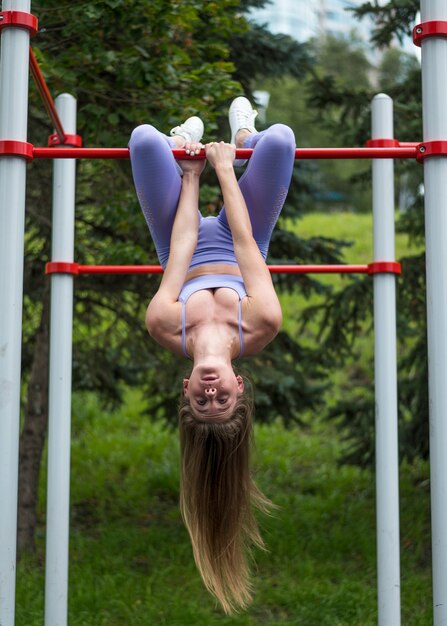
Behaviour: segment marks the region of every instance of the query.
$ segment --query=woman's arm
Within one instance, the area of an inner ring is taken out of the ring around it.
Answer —
[[[184,282],[197,243],[198,231],[198,200],[199,178],[195,173],[187,173],[183,178],[181,193],[171,236],[169,258],[158,290],[154,299],[176,302]]]
[[[239,187],[233,166],[235,151],[235,146],[221,142],[217,144],[207,144],[206,149],[207,159],[214,167],[219,181],[223,196],[226,216],[232,233],[235,254],[249,298],[251,307],[257,310],[252,313],[267,323],[279,328],[282,320],[281,308],[274,289],[270,273],[266,264],[253,237],[250,219],[245,201]]]
[[[199,190],[200,176],[205,166],[205,160],[186,160],[178,162],[183,171],[182,186],[175,218],[171,234],[169,258],[156,297],[158,296],[176,303],[182,287],[194,252],[197,244],[199,216]],[[189,152],[199,152],[202,146],[201,144],[191,144],[187,143],[184,148]]]
[[[184,282],[197,242],[198,234],[198,205],[200,176],[193,172],[185,172],[183,177],[181,193],[171,235],[169,257],[160,285],[158,292],[172,301],[176,301]]]
[[[169,257],[158,291],[149,303],[146,314],[146,326],[149,333],[158,343],[174,351],[172,343],[178,326],[180,305],[178,301],[178,297],[182,287],[197,243],[198,233],[198,210],[199,180],[200,174],[193,172],[184,172],[179,202],[171,236]]]

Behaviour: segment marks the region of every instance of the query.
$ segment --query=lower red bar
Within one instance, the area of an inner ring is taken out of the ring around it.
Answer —
[[[388,273],[400,273],[400,264],[395,262],[377,262],[366,265],[269,265],[269,271],[273,274],[363,274]],[[160,265],[132,265],[126,266],[106,265],[102,266],[90,265],[80,265],[76,263],[62,262],[49,262],[46,266],[46,274],[62,273],[75,275],[100,274],[111,274],[115,275],[124,274],[128,275],[135,274],[160,274],[164,271]]]
[[[78,268],[78,274],[155,274],[159,274],[163,273],[162,267],[157,265],[123,266],[90,266],[86,265],[84,266],[80,265]]]
[[[368,265],[270,265],[268,266],[270,273],[275,274],[285,273],[286,274],[348,274],[361,273],[368,274]]]

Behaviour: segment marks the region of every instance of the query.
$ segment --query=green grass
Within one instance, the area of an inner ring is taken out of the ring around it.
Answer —
[[[137,392],[129,392],[123,409],[115,412],[102,411],[93,396],[74,396],[72,465],[69,618],[69,626],[217,626],[372,626],[377,623],[374,484],[372,473],[352,467],[337,467],[339,443],[330,428],[319,425],[313,431],[285,430],[278,424],[256,426],[256,477],[262,489],[279,507],[273,516],[261,519],[262,532],[270,552],[256,552],[254,572],[255,598],[249,612],[227,618],[205,591],[194,566],[190,544],[178,511],[178,437],[161,422],[153,423],[143,416],[144,402]],[[401,479],[402,503],[402,589],[403,623],[407,626],[425,626],[432,622],[429,557],[427,466],[422,463],[403,468]],[[43,622],[43,512],[40,516],[38,555],[23,559],[18,568],[17,626],[40,626]],[[44,510],[43,491],[40,510]]]

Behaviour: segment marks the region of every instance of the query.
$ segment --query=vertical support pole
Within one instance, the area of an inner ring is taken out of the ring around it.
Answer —
[[[47,524],[45,605],[45,626],[67,626],[68,587],[69,513],[70,469],[71,391],[72,356],[73,276],[69,274],[52,274],[51,279],[51,312],[50,345],[48,455]],[[53,194],[53,227],[52,260],[73,262],[74,250],[75,172],[75,159],[56,159],[54,163]],[[70,94],[63,94],[56,98],[56,107],[66,134],[76,134],[76,101]]]
[[[426,251],[429,384],[430,432],[431,500],[434,622],[435,626],[447,623],[447,272],[447,157],[443,155],[424,159],[424,170]],[[423,141],[447,140],[447,38],[430,37],[421,42],[423,114]],[[445,0],[421,0],[421,21],[447,20],[447,5]]]
[[[400,613],[400,576],[398,454],[396,327],[396,302],[395,275],[383,273],[374,275],[375,378],[376,410],[376,506],[377,528],[378,594],[378,626],[399,626],[401,622]],[[392,159],[375,159],[372,167],[373,181],[374,261],[395,260],[394,239],[394,166]],[[372,138],[393,139],[393,102],[386,94],[379,94],[372,100]]]
[[[0,161],[0,622],[1,626],[13,626],[15,618],[18,462],[20,415],[21,333],[23,293],[23,269],[26,163],[24,158],[17,156],[1,156]],[[27,133],[29,31],[15,27],[5,27],[1,32],[0,73],[0,140],[26,141]],[[30,0],[3,0],[2,11],[30,11]]]

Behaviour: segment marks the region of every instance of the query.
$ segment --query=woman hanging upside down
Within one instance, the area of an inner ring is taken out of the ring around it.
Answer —
[[[290,128],[278,123],[261,132],[255,131],[254,120],[257,114],[245,97],[234,99],[229,112],[231,142],[200,144],[204,125],[198,117],[191,117],[166,136],[150,125],[139,126],[133,132],[129,144],[132,168],[137,195],[164,271],[159,289],[147,308],[146,323],[149,333],[158,343],[177,355],[191,359],[193,364],[190,376],[183,380],[183,398],[179,419],[181,451],[181,512],[191,539],[196,563],[208,590],[216,596],[227,613],[246,607],[252,598],[247,555],[250,545],[264,546],[252,510],[253,506],[267,511],[271,503],[257,488],[251,476],[249,459],[252,422],[253,402],[242,377],[234,372],[232,365],[234,359],[259,353],[278,333],[282,320],[281,308],[265,261],[271,236],[288,192],[295,156],[295,138]],[[175,161],[171,148],[185,148],[187,154],[198,154],[204,146],[207,160],[215,170],[225,204],[217,216],[203,217],[199,210],[199,182],[206,160]],[[253,148],[252,156],[239,182],[234,171],[236,147]]]

